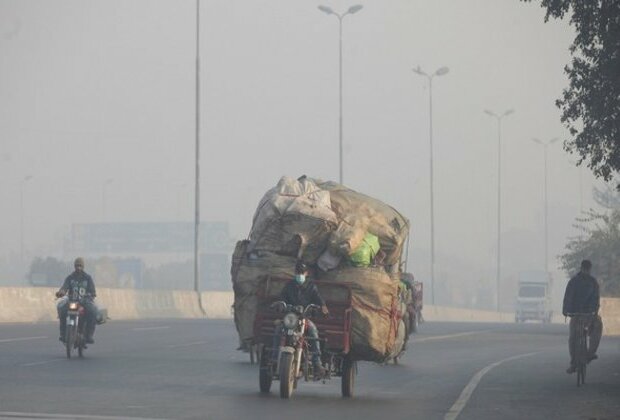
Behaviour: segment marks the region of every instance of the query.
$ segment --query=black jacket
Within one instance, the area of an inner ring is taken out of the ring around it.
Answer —
[[[292,280],[286,284],[282,291],[280,296],[281,300],[291,305],[302,305],[305,307],[311,304],[322,306],[326,304],[319,293],[317,286],[313,283],[307,280],[303,285],[299,285],[295,280]]]
[[[562,312],[563,314],[572,313],[590,313],[597,312],[600,306],[599,285],[595,278],[588,274],[580,272],[569,281],[565,293]]]
[[[93,299],[96,295],[96,291],[94,283],[91,276],[83,271],[81,272],[73,271],[65,280],[60,290],[68,293],[70,298],[75,299],[82,297],[86,294],[90,294]]]

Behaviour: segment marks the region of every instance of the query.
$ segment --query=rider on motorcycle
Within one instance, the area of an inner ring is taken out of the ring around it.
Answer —
[[[295,270],[295,278],[286,284],[281,293],[280,300],[287,304],[295,306],[300,305],[304,307],[313,304],[321,307],[321,311],[324,316],[328,316],[329,312],[324,300],[319,293],[317,286],[312,282],[308,280],[309,271],[306,265],[301,261],[297,263]],[[307,323],[307,335],[315,340],[311,341],[311,349],[313,368],[315,373],[321,374],[323,370],[321,363],[321,354],[318,330],[316,326],[310,319],[306,319]]]
[[[56,297],[61,297],[68,294],[70,299],[80,299],[82,305],[85,310],[85,317],[86,321],[85,330],[85,342],[90,344],[94,343],[93,335],[95,330],[97,310],[93,300],[96,296],[96,291],[94,283],[91,276],[84,271],[84,261],[81,257],[77,257],[74,262],[75,271],[66,278],[62,286],[56,293]],[[60,334],[59,341],[65,342],[66,321],[68,306],[68,300],[58,307],[58,314],[60,322]]]

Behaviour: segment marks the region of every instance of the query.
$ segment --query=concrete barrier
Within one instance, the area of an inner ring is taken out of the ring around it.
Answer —
[[[218,291],[201,292],[202,305],[205,310],[207,318],[214,319],[228,319],[232,318],[232,307],[234,299],[234,296],[232,292]]]
[[[57,318],[54,293],[58,289],[48,288],[28,288],[6,287],[0,287],[0,322],[24,322],[29,323],[51,321]]]
[[[164,290],[114,289],[102,288],[98,290],[97,305],[108,308],[108,313],[111,319],[121,320],[129,319],[170,318],[195,318],[228,319],[232,318],[231,308],[234,299],[233,292],[217,291],[203,291],[200,295],[201,303],[194,291]],[[24,322],[28,323],[52,321],[57,319],[54,293],[58,289],[50,288],[0,287],[0,323]],[[424,318],[428,321],[463,322],[489,322],[510,323],[514,322],[514,313],[488,311],[440,306],[425,305],[423,312]],[[603,319],[605,335],[620,335],[620,298],[602,298],[600,312]],[[563,323],[564,319],[561,315],[555,314],[553,321],[557,323]],[[200,303],[206,312],[203,314]]]
[[[428,321],[459,322],[514,322],[514,313],[499,312],[491,311],[478,310],[440,306],[424,305],[423,314],[424,319]]]
[[[184,318],[199,318],[204,317],[198,301],[198,295],[192,291],[116,289],[99,288],[96,302],[98,306],[107,308],[109,317],[113,319]],[[0,323],[24,322],[29,323],[50,321],[57,320],[55,288],[34,288],[0,287]],[[210,311],[211,317],[222,318],[226,313],[230,314],[230,310],[225,311],[221,304]],[[211,297],[210,292],[203,292],[209,302],[224,302],[224,299]]]
[[[607,336],[620,336],[620,298],[601,298],[601,305],[600,314],[602,318],[604,327],[603,334]]]

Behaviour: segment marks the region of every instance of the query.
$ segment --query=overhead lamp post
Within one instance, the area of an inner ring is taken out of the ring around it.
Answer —
[[[102,211],[103,215],[102,220],[104,223],[107,222],[107,199],[106,201],[107,195],[107,186],[111,184],[113,182],[113,178],[109,178],[107,179],[106,179],[102,186]]]
[[[339,183],[343,185],[343,98],[343,91],[342,84],[343,86],[342,53],[342,23],[345,16],[359,12],[364,7],[361,5],[356,5],[352,6],[344,13],[337,13],[330,8],[322,5],[317,8],[328,15],[333,15],[337,17],[339,21]]]
[[[34,177],[31,175],[27,175],[21,180],[20,187],[20,260],[23,264],[24,258],[24,188],[26,183]]]
[[[195,69],[195,161],[195,211],[194,234],[194,290],[200,297],[199,290],[200,292],[199,242],[200,212],[200,0],[196,0],[196,36]],[[199,302],[202,309],[202,302],[199,298]]]
[[[487,115],[494,117],[497,121],[498,145],[498,155],[497,162],[498,160],[497,195],[497,261],[496,288],[497,310],[499,313],[500,307],[500,274],[501,252],[501,123],[503,118],[513,113],[514,109],[508,109],[502,115],[488,110],[483,110]]]
[[[531,139],[539,145],[543,146],[544,154],[544,244],[545,272],[548,272],[548,174],[547,172],[548,146],[556,142],[559,138],[553,138],[546,142],[540,140],[536,138]]]
[[[435,76],[442,76],[448,73],[449,71],[448,67],[441,67],[431,74],[430,75],[425,72],[419,67],[412,69],[413,72],[428,79],[429,87],[429,137],[430,159],[430,218],[431,256],[431,276],[430,280],[431,284],[431,303],[435,305],[435,293],[434,289],[435,277],[435,254],[434,231],[434,170],[433,147],[433,113],[432,90],[432,81]]]

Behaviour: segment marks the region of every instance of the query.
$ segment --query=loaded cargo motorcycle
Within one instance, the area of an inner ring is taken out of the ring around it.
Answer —
[[[315,374],[310,349],[313,338],[306,337],[307,319],[321,307],[312,304],[305,307],[288,305],[281,301],[272,302],[260,308],[255,321],[255,333],[261,340],[261,351],[259,375],[259,384],[261,393],[269,393],[274,380],[280,380],[280,398],[290,398],[301,379],[308,381],[325,381],[335,376],[342,377],[341,391],[344,398],[353,396],[354,379],[357,369],[356,362],[349,356],[351,321],[350,290],[342,285],[348,297],[346,304],[330,304],[330,319],[314,320],[323,337],[319,339],[322,348],[321,355],[321,363],[325,372]],[[277,317],[273,308],[279,306],[283,308],[281,320]]]

